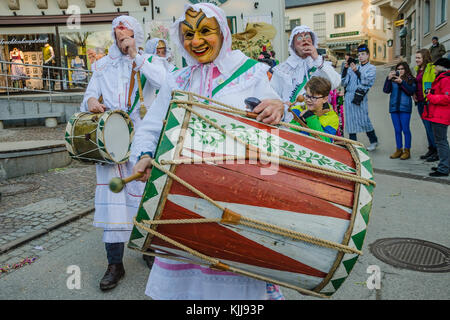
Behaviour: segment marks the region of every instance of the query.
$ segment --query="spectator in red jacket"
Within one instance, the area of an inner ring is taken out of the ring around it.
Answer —
[[[434,62],[435,68],[436,78],[432,84],[431,90],[427,96],[428,104],[425,108],[422,118],[431,122],[434,137],[440,161],[437,167],[433,167],[430,176],[437,177],[448,176],[450,169],[450,153],[447,135],[448,127],[450,123],[450,60],[445,58],[441,58]]]

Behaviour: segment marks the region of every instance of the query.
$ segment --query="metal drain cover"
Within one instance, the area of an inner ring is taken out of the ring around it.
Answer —
[[[31,192],[39,188],[40,185],[36,183],[28,182],[27,183],[23,182],[18,182],[20,183],[12,183],[4,185],[0,185],[0,193],[4,196],[10,196],[23,193],[30,192]]]
[[[423,240],[407,238],[387,238],[383,239],[380,239],[369,245],[369,249],[375,257],[386,263],[397,267],[424,272],[441,273],[450,271],[450,249],[441,245]]]

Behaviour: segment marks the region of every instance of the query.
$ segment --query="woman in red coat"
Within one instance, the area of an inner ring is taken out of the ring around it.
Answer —
[[[440,58],[434,63],[435,67],[436,78],[432,84],[431,90],[427,96],[428,103],[422,115],[422,118],[431,122],[434,137],[440,161],[437,167],[433,167],[430,176],[437,177],[448,176],[450,169],[450,153],[447,135],[448,127],[450,123],[450,60],[445,58]]]

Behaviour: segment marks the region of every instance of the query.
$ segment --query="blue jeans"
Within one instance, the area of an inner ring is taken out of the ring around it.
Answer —
[[[108,264],[117,264],[122,263],[123,259],[124,251],[124,243],[120,242],[122,243],[105,243],[105,246],[107,254]]]
[[[405,140],[404,147],[410,150],[411,146],[411,138],[410,123],[411,113],[401,112],[392,112],[391,117],[393,124],[395,133],[396,143],[396,147],[399,149],[403,148],[403,135]]]
[[[449,154],[450,154],[449,145],[447,138],[448,125],[437,123],[431,122],[433,132],[439,158],[439,163],[437,167],[437,171],[444,173],[449,173],[450,169],[450,165],[449,163],[450,159]]]
[[[431,122],[427,120],[421,119],[424,125],[426,131],[428,143],[428,147],[431,148],[436,149],[436,146],[434,138],[432,129],[431,128]],[[417,103],[417,105],[420,118],[421,117],[424,110],[424,101],[420,102]]]

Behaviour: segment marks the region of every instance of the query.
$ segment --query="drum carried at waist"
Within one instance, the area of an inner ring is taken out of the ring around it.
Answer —
[[[70,155],[73,159],[85,162],[91,162],[111,164],[119,164],[127,162],[131,152],[131,144],[134,134],[134,129],[132,121],[126,112],[119,110],[113,110],[102,113],[93,113],[83,112],[75,113],[68,121],[65,134],[66,147]]]
[[[332,295],[346,279],[361,252],[371,210],[374,185],[371,162],[366,149],[357,142],[333,135],[334,144],[281,127],[270,126],[246,117],[244,112],[211,100],[204,104],[206,98],[190,93],[175,91],[160,139],[152,169],[135,222],[128,247],[145,252],[149,249],[165,252],[163,256],[188,262],[207,265],[211,268],[233,272],[294,289],[301,293],[323,297]]]

